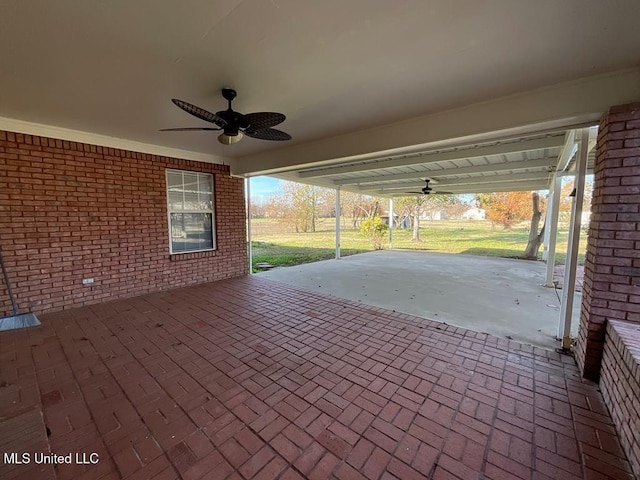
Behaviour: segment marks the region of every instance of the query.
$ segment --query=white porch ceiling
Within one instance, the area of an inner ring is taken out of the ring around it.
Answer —
[[[544,180],[557,160],[567,128],[594,124],[608,106],[640,100],[640,3],[636,0],[542,0],[535,2],[504,0],[411,0],[399,1],[377,0],[215,0],[141,0],[135,1],[31,0],[0,3],[0,128],[188,158],[229,163],[234,174],[248,176],[266,174],[358,191],[383,191],[382,183],[403,183],[428,177],[452,190],[490,187],[486,177],[512,175],[522,180],[495,180],[494,184],[533,187]],[[286,113],[287,121],[280,127],[294,137],[285,144],[244,138],[238,145],[222,147],[211,132],[159,132],[159,128],[203,125],[170,103],[174,96],[213,111],[225,108],[219,90],[227,85],[239,91],[233,107],[242,112],[270,110]]]

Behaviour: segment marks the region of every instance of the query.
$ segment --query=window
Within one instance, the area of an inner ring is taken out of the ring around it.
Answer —
[[[215,250],[214,235],[215,223],[213,197],[213,178],[212,174],[173,170],[167,170],[167,187],[169,226],[170,254],[211,250]]]

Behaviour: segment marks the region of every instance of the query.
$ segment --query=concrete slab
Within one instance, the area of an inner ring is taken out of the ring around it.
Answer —
[[[360,302],[507,338],[547,348],[554,348],[560,345],[554,339],[557,333],[560,308],[559,291],[544,287],[545,263],[492,257],[395,250],[384,250],[296,266],[279,268],[257,274],[262,277]],[[572,325],[572,335],[577,335],[581,295],[577,292]]]

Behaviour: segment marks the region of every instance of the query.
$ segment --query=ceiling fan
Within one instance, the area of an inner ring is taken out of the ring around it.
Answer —
[[[172,99],[173,103],[186,112],[200,119],[216,125],[216,127],[193,127],[161,129],[161,131],[224,131],[218,137],[219,142],[226,145],[238,143],[246,135],[252,138],[274,141],[286,141],[291,139],[290,135],[273,127],[285,121],[286,117],[283,113],[267,112],[261,112],[242,114],[233,110],[231,103],[238,94],[234,89],[224,88],[221,95],[229,102],[227,110],[218,111],[215,114],[184,101],[177,99]]]
[[[407,192],[405,193],[415,194],[419,194],[428,195],[432,193],[437,194],[453,194],[453,192],[437,191],[433,192],[433,188],[429,186],[430,179],[425,179],[425,181],[426,185],[419,191],[415,191]]]

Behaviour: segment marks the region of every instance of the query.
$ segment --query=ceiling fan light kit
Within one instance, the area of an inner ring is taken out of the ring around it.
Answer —
[[[217,127],[189,127],[162,129],[162,131],[203,131],[220,130],[224,132],[218,136],[218,141],[226,146],[238,143],[245,135],[252,138],[273,141],[286,141],[291,139],[290,135],[273,127],[285,121],[286,117],[283,113],[269,112],[259,112],[247,114],[242,114],[232,109],[232,102],[237,95],[236,91],[225,87],[222,91],[222,96],[228,101],[228,109],[213,113],[179,99],[172,99],[173,103],[186,112],[206,122],[213,123]]]
[[[244,136],[242,133],[238,132],[237,134],[233,135],[228,135],[224,133],[220,134],[217,138],[220,143],[226,145],[232,145],[238,143]]]

